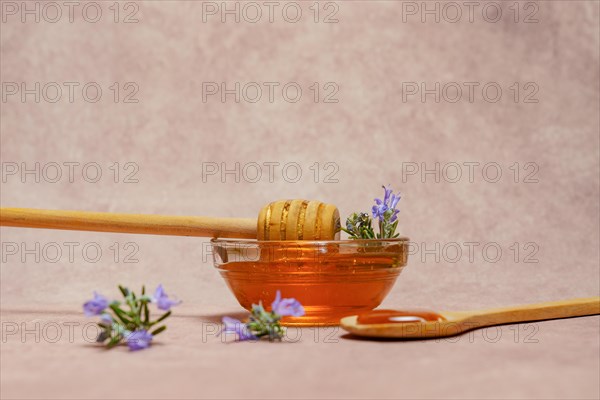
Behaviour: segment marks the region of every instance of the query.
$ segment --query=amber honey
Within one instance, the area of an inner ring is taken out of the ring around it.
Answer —
[[[306,314],[302,317],[286,317],[281,321],[286,325],[337,325],[342,317],[354,315],[371,310],[379,305],[390,291],[406,262],[406,247],[396,241],[393,246],[358,246],[355,242],[347,246],[341,246],[334,242],[323,245],[309,247],[304,244],[264,247],[243,254],[239,248],[235,250],[228,248],[226,253],[222,249],[215,258],[215,262],[221,274],[241,305],[247,309],[261,301],[267,310],[279,289],[283,298],[294,298],[300,301],[304,307]]]

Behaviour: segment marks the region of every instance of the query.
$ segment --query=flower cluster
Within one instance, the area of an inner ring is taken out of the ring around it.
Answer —
[[[372,217],[377,220],[379,228],[379,233],[375,234],[372,225],[372,220],[368,214],[363,212],[359,213],[353,213],[346,221],[346,228],[340,228],[349,235],[351,239],[386,239],[398,237],[400,235],[395,233],[398,223],[397,215],[400,211],[396,208],[400,198],[400,194],[394,194],[391,188],[383,186],[384,196],[383,200],[378,198],[374,199],[375,203],[372,207]]]
[[[247,340],[255,340],[265,336],[270,341],[281,340],[285,334],[285,329],[280,324],[280,319],[285,316],[292,316],[297,317],[305,315],[304,307],[296,299],[290,298],[286,298],[282,299],[280,291],[278,289],[275,299],[271,305],[271,312],[267,312],[260,301],[258,305],[253,304],[251,313],[248,323],[243,323],[236,319],[228,317],[223,317],[222,321],[224,325],[222,333],[230,332],[235,333],[240,341]]]
[[[170,299],[160,284],[152,296],[145,295],[145,287],[142,287],[141,296],[136,296],[136,294],[123,286],[118,286],[124,298],[123,303],[116,300],[109,302],[107,298],[94,291],[94,298],[86,302],[83,306],[83,311],[86,317],[100,315],[101,320],[98,324],[102,329],[97,339],[99,343],[107,342],[106,347],[111,348],[125,340],[130,350],[141,350],[149,347],[154,336],[166,330],[166,325],[155,327],[171,315],[170,307],[181,303],[181,301]],[[155,302],[159,310],[167,311],[153,322],[150,318],[150,311],[148,305]],[[106,312],[107,308],[112,311],[113,315]],[[128,306],[127,310],[123,310],[122,306]]]

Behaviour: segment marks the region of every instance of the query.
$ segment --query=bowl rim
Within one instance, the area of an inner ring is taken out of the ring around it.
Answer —
[[[259,245],[278,245],[276,244],[290,245],[319,246],[335,244],[358,244],[381,243],[406,243],[410,242],[410,238],[403,236],[395,238],[379,239],[356,239],[334,240],[260,240],[254,239],[220,238],[211,238],[211,244],[236,244]]]

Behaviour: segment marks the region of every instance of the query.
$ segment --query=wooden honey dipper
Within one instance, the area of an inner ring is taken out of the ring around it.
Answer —
[[[50,210],[19,208],[0,208],[0,226],[107,232],[229,238],[246,238],[262,240],[339,240],[340,217],[338,209],[333,205],[317,201],[299,200],[279,200],[271,203],[262,208],[257,219],[241,218],[224,218],[193,216],[173,216],[74,211]]]

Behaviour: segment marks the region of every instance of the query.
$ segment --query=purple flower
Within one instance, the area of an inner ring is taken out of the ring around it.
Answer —
[[[152,298],[152,303],[156,302],[159,309],[163,310],[168,311],[172,306],[180,304],[182,302],[179,300],[171,300],[165,292],[161,284],[159,284],[155,291],[155,292]]]
[[[250,332],[245,324],[240,321],[236,319],[225,316],[222,320],[224,327],[221,333],[225,333],[230,332],[237,334],[239,341],[254,339],[258,338]]]
[[[392,189],[389,188],[389,184],[388,187],[381,186],[384,188],[384,198],[383,202],[387,204],[389,200],[390,196],[392,193]]]
[[[400,194],[397,195],[393,193],[392,189],[384,186],[384,199],[374,199],[376,204],[372,207],[373,218],[376,218],[382,221],[386,219],[386,213],[391,210],[392,212],[390,217],[389,222],[392,223],[396,221],[399,210],[395,209],[400,199]]]
[[[101,315],[101,319],[100,323],[101,325],[109,327],[112,326],[113,322],[113,319],[110,314],[104,313]]]
[[[108,299],[94,291],[94,298],[84,303],[83,307],[83,311],[86,317],[92,316],[101,314],[108,306]]]
[[[129,349],[133,351],[140,350],[147,348],[150,346],[153,336],[148,331],[141,329],[143,330],[137,330],[129,334],[126,339]]]
[[[293,298],[281,299],[281,292],[278,290],[276,294],[276,297],[272,304],[272,312],[273,312],[281,316],[292,316],[296,317],[303,316],[305,313],[304,309],[300,302]]]
[[[383,219],[384,217],[385,212],[388,210],[388,206],[381,200],[376,198],[375,200],[376,204],[372,208],[372,213],[374,218],[376,218]]]

